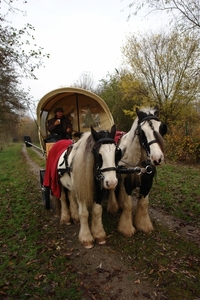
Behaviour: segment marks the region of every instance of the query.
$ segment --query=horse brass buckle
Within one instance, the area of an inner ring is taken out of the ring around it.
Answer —
[[[137,169],[136,175],[137,173],[138,177],[140,175],[143,173],[144,175],[144,173],[151,174],[152,172],[152,166],[148,165],[144,168],[137,168],[136,166],[135,171]]]
[[[153,171],[152,166],[148,165],[147,165],[145,169],[146,169],[146,173],[149,174],[151,174]]]

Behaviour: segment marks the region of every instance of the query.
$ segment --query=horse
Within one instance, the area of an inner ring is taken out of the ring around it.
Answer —
[[[132,125],[130,131],[122,135],[118,142],[118,145],[121,150],[122,157],[119,163],[119,181],[117,189],[109,192],[107,211],[113,213],[117,212],[120,208],[122,211],[118,224],[118,231],[126,237],[131,237],[138,230],[147,233],[153,231],[153,226],[148,213],[148,206],[149,202],[148,197],[153,183],[153,179],[156,173],[156,167],[164,161],[164,142],[163,137],[167,132],[167,126],[159,120],[159,110],[157,106],[153,108],[146,108],[142,109],[136,108],[136,112],[137,116]],[[139,188],[139,195],[136,208],[135,223],[135,228],[133,225],[132,217],[133,203],[131,195],[134,189]]]
[[[70,225],[72,219],[74,223],[80,223],[79,237],[80,243],[86,248],[93,248],[94,242],[101,244],[106,244],[106,234],[102,222],[102,208],[101,203],[108,195],[107,191],[116,188],[118,181],[116,173],[116,166],[121,157],[121,151],[117,146],[114,140],[116,130],[116,126],[114,124],[110,131],[102,130],[98,132],[91,126],[91,132],[85,132],[78,141],[73,144],[65,151],[61,154],[57,163],[57,172],[60,178],[59,179],[61,190],[60,194],[56,198],[60,199],[61,207],[61,214],[60,223]],[[92,208],[91,230],[90,230],[88,221],[90,210]],[[56,151],[55,145],[60,142],[57,142],[51,149],[49,154]]]

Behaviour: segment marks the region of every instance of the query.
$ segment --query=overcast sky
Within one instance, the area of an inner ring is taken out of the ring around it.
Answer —
[[[45,68],[42,68],[36,72],[37,81],[27,81],[23,84],[26,90],[28,85],[30,88],[30,93],[37,102],[40,99],[47,93],[54,89],[65,86],[69,86],[78,81],[82,73],[86,72],[91,74],[96,84],[109,73],[113,73],[115,69],[120,67],[121,63],[121,48],[125,42],[126,35],[140,30],[147,30],[157,27],[162,26],[162,20],[155,20],[155,16],[150,20],[145,21],[142,16],[133,16],[128,22],[127,19],[130,11],[128,6],[133,0],[28,0],[28,4],[22,4],[23,0],[18,0],[16,6],[21,9],[27,12],[24,17],[20,13],[17,15],[10,15],[13,27],[21,27],[28,22],[35,27],[35,31],[34,35],[36,44],[44,48],[44,52],[50,54],[50,58],[45,60]]]

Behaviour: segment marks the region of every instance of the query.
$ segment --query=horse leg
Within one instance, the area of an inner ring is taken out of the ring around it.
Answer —
[[[153,231],[153,226],[150,219],[148,212],[148,203],[149,205],[148,195],[152,186],[153,182],[153,178],[156,172],[155,166],[151,174],[143,174],[141,178],[141,185],[139,195],[139,199],[137,204],[135,221],[136,227],[139,230],[147,233]]]
[[[118,224],[118,231],[122,233],[125,237],[129,237],[133,235],[136,231],[136,229],[134,228],[132,219],[133,205],[131,196],[126,193],[125,189],[123,184],[120,185],[119,196],[119,202],[120,206],[122,209],[123,210]]]
[[[99,203],[94,203],[92,209],[92,227],[91,229],[93,237],[97,244],[105,244],[106,242],[106,234],[103,227],[102,220],[102,205],[98,204]]]
[[[112,189],[111,191],[110,189],[108,199],[107,211],[113,214],[117,212],[119,210],[119,206],[117,202],[115,194],[115,190]]]
[[[137,205],[136,211],[135,222],[136,228],[141,231],[148,233],[154,230],[153,227],[152,223],[149,216],[148,209],[149,200],[148,199],[148,195],[144,198],[141,194],[140,196]]]
[[[70,204],[70,211],[71,217],[74,223],[76,224],[80,224],[80,222],[78,210],[78,205],[75,194],[73,191],[68,191],[68,196]]]
[[[55,214],[55,218],[56,217],[60,218],[61,214],[61,204],[60,199],[56,198],[53,194],[52,197],[52,201],[54,205],[53,204]]]
[[[89,249],[93,247],[94,245],[94,241],[89,228],[88,220],[89,216],[89,212],[87,208],[85,203],[82,203],[78,201],[79,207],[80,226],[79,237],[79,239],[82,245],[87,249]]]
[[[69,210],[67,203],[66,194],[65,190],[63,186],[61,186],[61,195],[60,199],[61,203],[61,215],[60,224],[64,224],[69,225],[71,224],[71,218]]]

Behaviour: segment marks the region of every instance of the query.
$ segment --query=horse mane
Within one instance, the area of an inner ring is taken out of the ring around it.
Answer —
[[[91,153],[92,150],[95,143],[94,139],[93,138],[91,132],[87,137],[86,141],[85,154],[87,154]]]
[[[90,203],[87,203],[87,206],[90,207],[93,201],[93,198],[91,199],[90,195],[92,195],[94,190],[93,175],[94,158],[93,156],[92,149],[95,143],[92,136],[91,132],[85,132],[81,137],[75,144],[73,151],[73,155],[71,169],[72,167],[72,172],[74,175],[75,180],[73,182],[74,189],[76,190],[76,194],[80,202],[83,199],[90,199]]]

